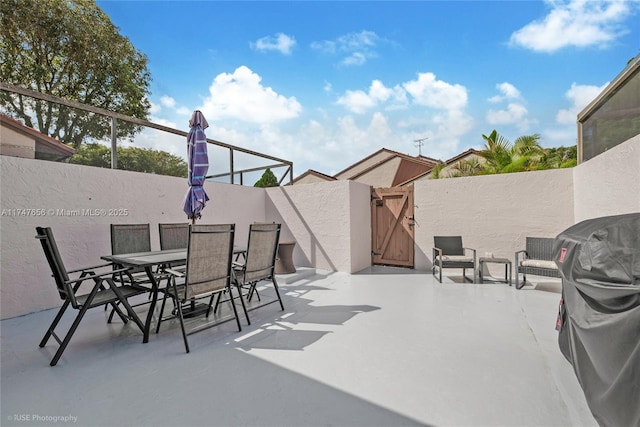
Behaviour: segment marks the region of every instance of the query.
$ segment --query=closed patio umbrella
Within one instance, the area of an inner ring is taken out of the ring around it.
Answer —
[[[208,170],[208,158],[206,136],[204,130],[209,126],[201,111],[195,110],[189,122],[190,128],[187,140],[188,146],[188,179],[189,189],[185,198],[184,207],[184,211],[194,224],[196,219],[201,217],[201,212],[209,198],[206,193],[203,187],[206,174]]]

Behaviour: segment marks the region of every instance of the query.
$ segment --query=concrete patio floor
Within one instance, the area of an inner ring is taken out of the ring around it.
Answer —
[[[462,284],[460,276],[448,276],[442,285],[425,272],[377,266],[357,274],[318,272],[313,276],[281,284],[285,311],[273,304],[251,312],[251,327],[241,315],[242,333],[232,321],[189,337],[192,352],[186,355],[176,321],[169,322],[145,345],[133,322],[106,324],[104,310],[90,309],[56,368],[48,365],[57,347],[53,340],[42,350],[37,345],[57,310],[50,310],[1,321],[1,425],[161,426],[394,426],[401,425],[458,426],[596,426],[570,365],[559,352],[555,327],[559,296],[556,284],[541,283],[518,291],[504,283]],[[74,316],[66,315],[63,322],[68,326]],[[260,294],[267,299],[268,289]]]

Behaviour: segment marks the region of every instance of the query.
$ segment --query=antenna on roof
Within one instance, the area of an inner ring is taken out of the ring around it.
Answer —
[[[428,137],[424,137],[426,138],[416,139],[414,140],[415,144],[419,149],[419,156],[421,156],[421,148],[424,144],[424,140],[425,141],[430,138]]]

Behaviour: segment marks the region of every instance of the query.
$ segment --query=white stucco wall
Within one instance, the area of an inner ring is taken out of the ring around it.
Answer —
[[[60,305],[40,243],[34,238],[36,226],[51,226],[67,269],[99,264],[101,255],[110,254],[110,223],[150,223],[153,249],[159,249],[158,222],[187,222],[186,215],[182,212],[183,200],[187,190],[186,179],[28,159],[0,156],[0,206],[3,212],[0,222],[0,290],[1,318],[7,318]],[[263,189],[207,182],[205,188],[211,200],[205,209],[200,223],[236,223],[236,242],[246,243],[249,224],[254,221],[265,221],[265,194]],[[91,216],[82,213],[82,209],[106,209],[106,214]],[[127,214],[119,216],[109,216],[109,210],[125,210]],[[75,216],[64,215],[63,210],[69,213],[81,211]],[[23,209],[42,209],[30,212]]]
[[[353,272],[361,270],[370,265],[370,237],[369,186],[346,180],[294,186],[267,188],[267,204],[266,215],[269,220],[284,223],[281,240],[296,240],[293,258],[295,266],[313,266],[317,268],[338,271]]]
[[[574,169],[575,205],[574,209],[576,222],[598,217],[636,212],[640,212],[640,134],[629,140],[581,164]]]
[[[159,247],[157,224],[161,222],[187,222],[181,208],[187,188],[185,179],[19,158],[0,156],[0,208],[4,210],[0,223],[0,317],[7,318],[57,306],[59,302],[42,249],[34,237],[36,225],[51,226],[68,269],[95,264],[101,255],[110,253],[109,223],[151,223],[153,250]],[[512,259],[515,251],[523,248],[526,236],[553,237],[574,223],[588,218],[640,211],[640,135],[572,169],[450,179],[416,181],[414,187],[416,230],[415,267],[419,270],[430,269],[434,235],[462,235],[465,246],[476,248],[480,257],[487,252]],[[353,273],[370,266],[370,227],[369,186],[351,181],[340,181],[266,189],[207,182],[205,188],[211,199],[199,221],[205,223],[236,223],[238,245],[246,242],[249,223],[256,221],[275,221],[283,223],[282,240],[296,240],[294,264]],[[107,215],[65,215],[59,210],[78,211],[83,209],[107,209]],[[108,216],[109,209],[127,209],[127,216]],[[26,215],[24,209],[42,209],[43,216]],[[500,266],[491,265],[491,274],[500,275]]]
[[[432,264],[433,235],[462,235],[464,246],[476,249],[478,258],[490,252],[497,257],[513,258],[515,251],[525,248],[525,236],[544,237],[554,237],[573,223],[573,178],[571,169],[554,170],[508,174],[419,181],[414,183],[415,211],[415,234],[416,242],[415,263],[416,269],[430,269]]]

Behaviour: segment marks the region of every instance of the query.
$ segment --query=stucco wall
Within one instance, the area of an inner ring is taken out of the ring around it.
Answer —
[[[0,219],[0,294],[2,318],[11,317],[60,305],[50,272],[39,243],[34,237],[36,226],[51,226],[67,269],[98,264],[100,256],[110,253],[110,223],[151,223],[152,249],[159,249],[158,222],[187,222],[186,217],[182,210],[184,196],[187,190],[186,179],[147,174],[0,156],[0,204],[4,214]],[[265,221],[265,194],[263,189],[207,182],[205,188],[211,199],[199,221],[205,223],[236,223],[236,242],[246,243],[249,225],[252,221]],[[105,209],[107,213],[91,216],[82,212],[83,209]],[[109,216],[110,209],[114,213],[124,214],[119,216]],[[41,209],[41,211],[22,211],[25,209]]]
[[[415,213],[415,232],[416,244],[415,261],[416,269],[430,269],[432,264],[433,235],[462,235],[464,246],[476,249],[478,258],[490,251],[494,256],[512,259],[515,251],[525,248],[525,236],[544,237],[554,237],[573,223],[573,178],[571,169],[545,171],[418,181],[414,183]]]
[[[575,206],[575,222],[597,217],[636,212],[640,212],[640,134],[585,162],[574,168]]]
[[[0,156],[0,204],[3,214],[0,218],[0,317],[6,318],[57,306],[59,302],[42,249],[34,238],[36,225],[52,226],[67,268],[96,264],[100,256],[110,252],[109,223],[151,223],[153,250],[159,247],[157,224],[161,222],[186,222],[181,206],[187,189],[185,179]],[[523,248],[526,236],[553,237],[576,222],[593,217],[640,211],[640,135],[573,169],[436,180],[415,181],[415,265],[418,270],[430,269],[434,235],[462,235],[465,246],[476,248],[480,257],[487,253],[512,258],[515,251]],[[266,189],[207,182],[205,188],[211,198],[200,221],[204,223],[236,223],[238,245],[246,242],[249,223],[256,221],[277,221],[283,223],[282,240],[295,239],[294,264],[347,272],[357,272],[370,265],[370,238],[369,186],[357,182],[340,181]],[[90,216],[82,213],[82,209],[106,209],[106,214]],[[127,209],[127,215],[109,216],[109,209]],[[81,212],[72,217],[64,213]]]
[[[269,220],[283,222],[282,240],[296,240],[293,258],[295,266],[309,266],[336,271],[355,272],[361,270],[370,265],[370,239],[369,186],[345,180],[340,181],[272,188],[267,189],[267,202],[266,215]]]

